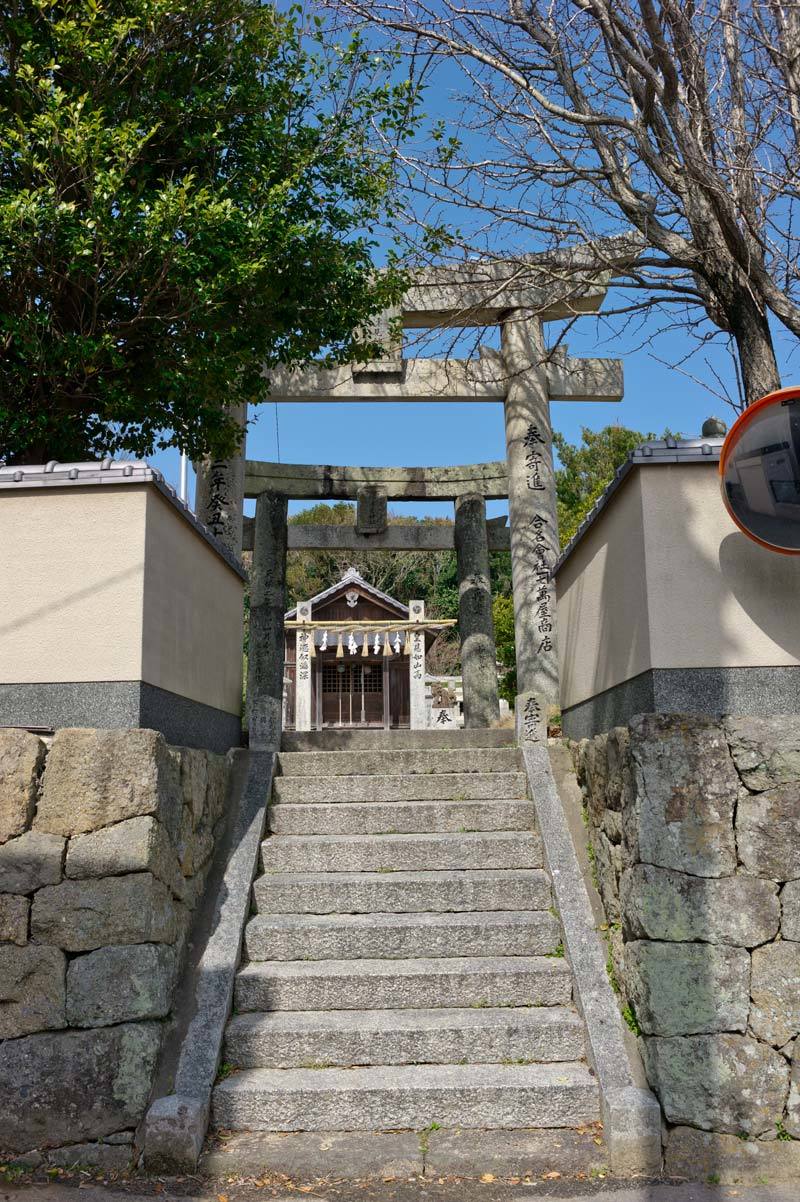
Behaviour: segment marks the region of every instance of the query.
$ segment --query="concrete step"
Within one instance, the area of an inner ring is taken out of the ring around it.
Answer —
[[[291,752],[406,750],[511,747],[516,747],[516,738],[514,729],[446,730],[433,729],[416,731],[404,730],[389,731],[371,730],[330,730],[306,732],[286,732],[282,735],[281,750]]]
[[[530,800],[501,801],[457,802],[450,801],[369,803],[301,804],[284,803],[269,808],[269,830],[274,834],[341,834],[447,832],[508,830],[532,830],[535,826],[535,807]]]
[[[601,1140],[602,1129],[599,1124],[583,1124],[580,1128],[485,1130],[438,1127],[421,1138],[419,1131],[378,1132],[370,1131],[307,1131],[291,1132],[251,1131],[226,1134],[224,1140],[208,1140],[197,1171],[203,1179],[279,1177],[303,1181],[347,1182],[370,1177],[398,1183],[383,1194],[386,1199],[400,1195],[405,1179],[450,1177],[459,1178],[454,1190],[463,1198],[469,1185],[490,1173],[497,1179],[504,1196],[517,1199],[543,1193],[543,1189],[517,1189],[510,1195],[500,1178],[547,1180],[559,1173],[570,1183],[608,1176],[608,1153]],[[667,1202],[674,1194],[648,1189],[625,1193],[623,1198]],[[427,1200],[433,1191],[424,1187],[404,1196]],[[482,1182],[479,1196],[487,1196]],[[322,1196],[332,1197],[326,1188]]]
[[[577,1013],[565,1007],[533,1008],[339,1011],[237,1014],[227,1028],[224,1061],[238,1068],[274,1068],[417,1064],[440,1064],[567,1061],[581,1059],[585,1053],[583,1023]]]
[[[401,750],[381,749],[357,751],[281,752],[278,756],[278,773],[285,776],[324,777],[346,775],[403,775],[441,773],[464,773],[513,772],[521,769],[520,753],[517,748],[464,748],[459,749]]]
[[[541,868],[543,863],[540,837],[529,832],[476,833],[329,835],[278,836],[265,840],[261,848],[262,869],[265,873],[340,872],[430,871],[435,870]]]
[[[521,910],[548,910],[551,904],[551,890],[548,876],[544,870],[526,870],[365,873],[296,873],[266,874],[255,881],[254,892],[256,910],[262,913],[313,914],[451,912]]]
[[[339,803],[443,800],[447,801],[523,799],[526,795],[526,778],[523,772],[497,772],[493,773],[438,773],[410,775],[336,776],[327,778],[293,777],[276,777],[273,784],[272,803],[329,804]]]
[[[480,913],[344,914],[310,915],[258,914],[248,922],[245,932],[245,952],[250,961],[277,960],[342,960],[372,958],[392,959],[411,958],[422,953],[425,957],[526,956],[550,955],[558,947],[561,936],[557,919],[547,911],[491,911]]]
[[[565,1005],[571,1001],[572,987],[570,970],[564,959],[541,957],[386,959],[251,962],[238,972],[235,987],[235,1007],[236,1011],[406,1009],[450,1007],[545,1006]]]
[[[211,1122],[216,1128],[244,1130],[385,1130],[428,1127],[433,1122],[465,1128],[575,1127],[596,1121],[599,1115],[597,1084],[583,1063],[566,1062],[558,1064],[403,1066],[344,1069],[250,1069],[231,1075],[214,1089]]]

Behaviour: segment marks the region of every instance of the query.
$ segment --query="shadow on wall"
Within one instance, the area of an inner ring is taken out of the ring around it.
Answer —
[[[786,570],[787,557],[760,547],[739,531],[734,531],[722,540],[719,550],[719,569],[725,582],[738,603],[756,625],[793,657],[800,661],[800,622],[796,621],[798,601],[797,580],[791,578]],[[793,615],[792,620],[787,621],[788,615]]]

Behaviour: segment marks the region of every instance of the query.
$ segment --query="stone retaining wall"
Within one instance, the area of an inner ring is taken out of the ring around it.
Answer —
[[[161,734],[150,730],[61,729],[49,745],[28,731],[4,729],[0,731],[0,1153],[23,1154],[29,1162],[125,1169],[134,1155],[135,1130],[146,1110],[194,908],[201,895],[223,814],[229,772],[227,759],[201,750],[169,747]]]
[[[584,800],[597,881],[608,919],[614,971],[630,1025],[637,1029],[648,1078],[661,1103],[667,1126],[666,1171],[671,1174],[737,1180],[756,1174],[769,1178],[800,1173],[800,1102],[800,798],[800,720],[794,717],[729,719],[720,723],[681,715],[651,714],[572,747]]]

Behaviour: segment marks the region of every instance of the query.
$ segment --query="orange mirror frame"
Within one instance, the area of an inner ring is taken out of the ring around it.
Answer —
[[[800,555],[800,387],[788,387],[766,395],[744,410],[727,435],[721,451],[719,470],[723,502],[733,521],[744,534],[765,548],[786,555]]]

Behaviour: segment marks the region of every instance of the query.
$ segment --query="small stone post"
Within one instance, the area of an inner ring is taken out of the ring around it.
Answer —
[[[311,641],[314,637],[314,632],[307,629],[296,629],[295,704],[295,731],[311,731],[312,672],[311,651]],[[311,618],[311,606],[309,601],[297,605],[297,617],[299,622],[309,622]]]
[[[411,650],[409,660],[410,684],[410,729],[425,729],[428,725],[428,718],[425,695],[425,630],[411,630]],[[425,602],[420,600],[412,600],[408,603],[411,621],[423,622],[425,614]]]
[[[256,750],[279,750],[282,722],[284,664],[284,614],[286,606],[286,567],[288,502],[286,496],[265,492],[258,496],[256,505],[251,594],[247,705],[250,748]]]
[[[233,408],[232,414],[242,428],[242,439],[238,453],[229,459],[205,460],[195,463],[196,479],[195,511],[198,518],[237,558],[241,558],[242,548],[247,406],[243,403]]]
[[[499,703],[490,578],[485,499],[479,494],[467,494],[456,499],[454,533],[459,585],[459,623],[463,688],[464,726],[470,728],[488,728],[499,721]]]
[[[386,493],[374,486],[364,485],[357,490],[356,530],[359,534],[368,535],[375,535],[385,532],[388,522],[388,506]]]
[[[509,489],[509,508],[515,623],[517,682],[516,719],[519,740],[539,742],[545,740],[548,708],[559,704],[559,684],[555,616],[555,585],[549,578],[559,550],[555,485],[545,348],[541,321],[536,317],[514,309],[502,324],[502,352],[508,379],[505,419]]]

